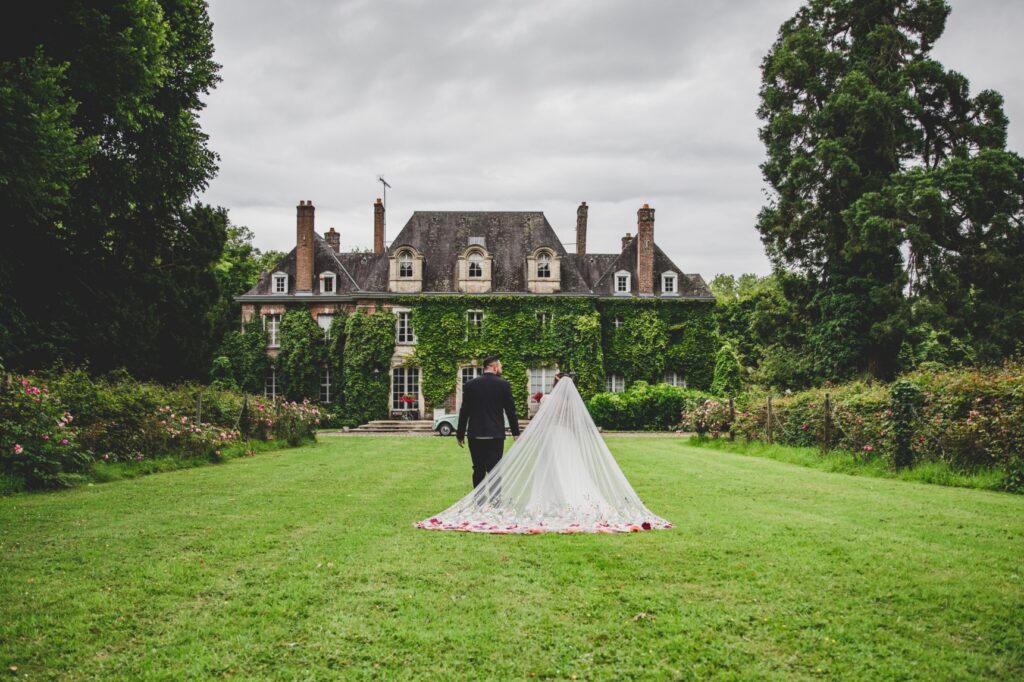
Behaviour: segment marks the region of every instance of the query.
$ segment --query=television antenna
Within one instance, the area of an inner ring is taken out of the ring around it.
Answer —
[[[386,220],[387,216],[386,207],[386,203],[387,189],[391,188],[391,185],[384,179],[382,175],[378,175],[377,180],[379,182],[382,184],[383,194],[383,199],[382,201],[384,209],[384,231],[385,243],[386,241]]]

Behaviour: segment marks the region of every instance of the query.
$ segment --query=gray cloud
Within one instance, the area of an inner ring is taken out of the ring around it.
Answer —
[[[376,0],[279,2],[271,0],[211,0],[215,43],[224,81],[210,97],[202,121],[221,160],[221,171],[202,200],[229,207],[233,221],[253,228],[259,247],[288,250],[294,243],[294,207],[301,198],[316,202],[318,230],[336,225],[346,246],[367,247],[372,241],[372,201],[381,193],[375,177],[383,173],[395,188],[388,193],[389,234],[396,234],[413,210],[543,210],[564,241],[572,242],[576,207],[581,199],[590,203],[590,250],[614,251],[623,233],[635,231],[637,208],[646,202],[657,209],[656,239],[684,269],[710,277],[719,272],[769,271],[753,222],[765,196],[758,166],[763,157],[756,116],[759,64],[781,24],[800,4],[799,0],[713,2],[598,0]],[[1007,0],[956,0],[946,33],[934,50],[940,61],[970,77],[974,89],[993,88],[1003,93],[1011,120],[1010,148],[1021,149],[1013,124],[1024,111],[1019,63],[1024,62],[1014,28],[1024,24],[1024,4]]]

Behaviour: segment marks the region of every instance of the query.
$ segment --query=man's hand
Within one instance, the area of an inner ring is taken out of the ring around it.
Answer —
[[[459,448],[464,447],[464,439],[458,438],[457,437],[457,441]]]

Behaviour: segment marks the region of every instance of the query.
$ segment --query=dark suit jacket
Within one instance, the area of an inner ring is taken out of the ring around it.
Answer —
[[[505,438],[503,412],[507,415],[510,429],[513,436],[518,436],[520,432],[515,407],[509,382],[492,373],[485,373],[464,385],[456,437],[461,440],[467,435],[471,438],[487,437],[492,438]]]

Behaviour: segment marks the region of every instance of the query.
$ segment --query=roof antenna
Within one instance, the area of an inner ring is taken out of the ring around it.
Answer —
[[[386,203],[387,189],[392,186],[380,175],[378,175],[377,181],[381,183],[383,187],[383,196],[384,218],[384,231],[385,243],[386,241],[386,218],[387,214],[386,209]]]

